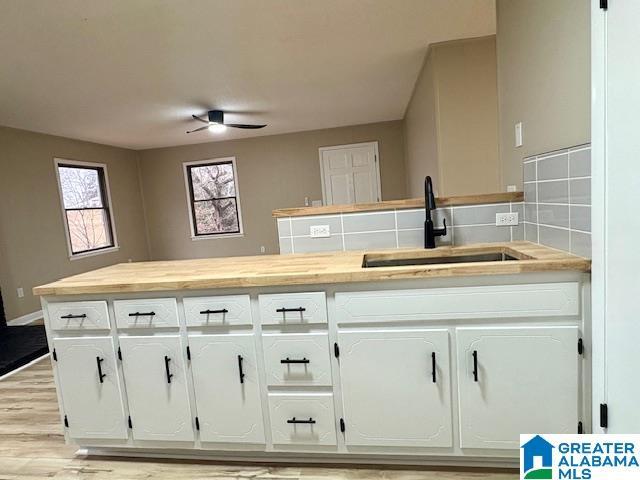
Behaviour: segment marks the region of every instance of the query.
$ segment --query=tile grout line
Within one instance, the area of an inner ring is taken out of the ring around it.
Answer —
[[[341,229],[341,233],[342,247],[343,251],[346,251],[346,246],[345,237],[344,226],[343,215],[345,215],[341,213],[340,216]]]
[[[395,230],[396,248],[399,248],[399,241],[398,222],[398,218],[397,209],[394,209]]]

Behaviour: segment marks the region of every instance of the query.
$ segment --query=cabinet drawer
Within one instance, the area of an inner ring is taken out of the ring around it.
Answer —
[[[574,282],[558,283],[440,288],[404,290],[336,293],[336,310],[338,323],[360,323],[396,320],[426,320],[490,318],[536,317],[547,316],[571,316],[579,314],[580,293],[578,283]]]
[[[179,327],[177,305],[175,298],[162,298],[160,299],[146,299],[120,300],[114,301],[114,308],[116,320],[116,324],[118,328],[140,328]]]
[[[269,403],[273,444],[279,445],[293,444],[300,445],[336,445],[336,421],[334,413],[333,397],[331,393],[298,394],[274,393],[269,395]]]
[[[110,323],[107,305],[107,301],[82,301],[80,302],[59,302],[49,303],[47,307],[50,325],[53,330],[70,330],[74,329],[105,330],[110,330]]]
[[[187,326],[244,325],[252,325],[250,303],[250,299],[248,295],[235,295],[231,296],[191,297],[183,299],[186,324]]]
[[[312,292],[308,293],[274,294],[259,296],[259,301],[261,320],[262,324],[270,325],[299,324],[308,324],[327,323],[326,299],[324,292]]]
[[[262,336],[268,385],[278,386],[285,385],[309,385],[328,386],[332,385],[331,370],[328,337],[327,333],[277,334],[279,335],[266,334]]]

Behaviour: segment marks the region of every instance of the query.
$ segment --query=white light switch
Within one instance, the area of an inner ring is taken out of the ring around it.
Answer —
[[[330,237],[330,226],[328,225],[312,225],[314,226],[310,226],[310,236],[313,238],[317,238]]]
[[[521,147],[523,144],[523,139],[522,122],[519,122],[515,124],[515,147]]]
[[[24,291],[22,287],[18,287],[20,288],[17,288],[17,294],[18,298],[23,298],[24,296]]]
[[[510,213],[496,213],[496,226],[518,226],[518,212],[512,212]]]

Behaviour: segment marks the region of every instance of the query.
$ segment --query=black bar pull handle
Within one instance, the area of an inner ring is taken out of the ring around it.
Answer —
[[[104,359],[97,356],[96,359],[98,374],[99,379],[100,383],[104,383],[104,379],[107,375],[102,372],[102,368],[101,365],[104,360]]]
[[[280,363],[283,364],[309,364],[310,360],[306,358],[298,359],[291,359],[288,357],[285,359],[281,359]]]
[[[243,359],[242,355],[238,355],[237,360],[238,358],[239,377],[240,383],[243,384],[245,375],[243,371]]]
[[[293,417],[292,419],[287,420],[287,423],[290,424],[314,424],[317,422],[311,417],[307,420],[299,420],[295,418],[297,417]]]
[[[478,354],[477,350],[473,350],[473,370],[474,382],[478,382]]]
[[[173,376],[170,372],[169,362],[172,360],[167,356],[165,354],[164,358],[166,375],[167,383],[170,384],[171,384],[171,380]]]
[[[301,313],[306,311],[306,308],[304,307],[288,308],[287,308],[284,307],[276,309],[277,314],[278,313],[296,312],[300,312]]]
[[[206,310],[200,311],[200,314],[204,315],[215,314],[224,314],[228,313],[228,310],[225,308],[221,309],[213,310],[208,309]]]
[[[437,377],[436,379],[437,371],[436,356],[436,352],[432,352],[431,354],[432,370],[432,381],[433,383],[437,383]]]
[[[80,319],[85,318],[88,316],[85,314],[69,314],[59,317],[62,319]]]
[[[130,312],[129,317],[148,316],[155,316],[155,312],[153,311],[149,312],[137,312],[131,313]]]

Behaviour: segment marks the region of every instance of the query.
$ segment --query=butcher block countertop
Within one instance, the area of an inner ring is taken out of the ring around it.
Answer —
[[[314,207],[299,207],[278,209],[272,211],[273,218],[282,218],[315,215],[329,215],[333,214],[365,212],[387,210],[394,210],[424,208],[425,204],[423,197],[407,199],[385,201],[370,203],[336,205],[329,205]],[[516,202],[520,202],[524,201],[524,192],[500,192],[502,193],[483,194],[459,196],[441,197],[436,197],[436,204],[439,208],[444,207]]]
[[[416,249],[405,249],[304,254],[251,256],[130,263],[122,263],[66,278],[46,285],[35,287],[33,291],[37,295],[57,295],[127,293],[241,287],[251,287],[383,281],[388,280],[464,276],[515,274],[529,272],[568,271],[590,272],[590,260],[558,250],[524,241],[514,242],[477,244],[453,247],[440,247],[432,250]],[[519,260],[471,263],[439,264],[367,268],[362,268],[364,256],[386,259],[414,258],[420,256],[443,256],[481,254],[486,253],[505,253]]]

